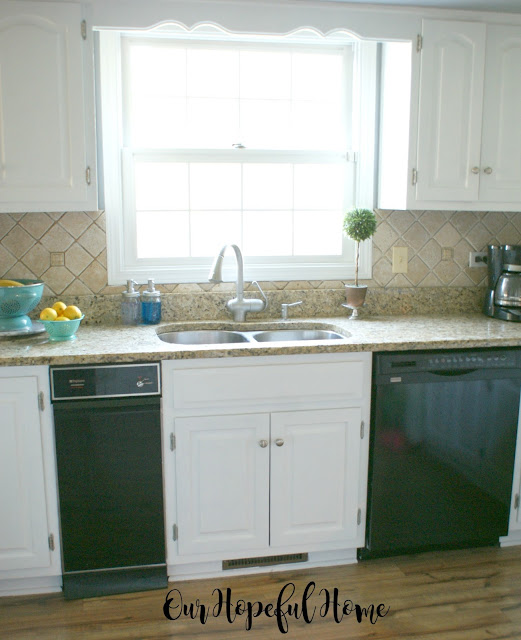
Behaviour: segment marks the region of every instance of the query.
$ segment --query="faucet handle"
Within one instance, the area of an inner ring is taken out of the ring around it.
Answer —
[[[252,281],[251,284],[256,286],[258,289],[261,295],[264,300],[264,305],[262,309],[259,310],[262,311],[266,309],[268,305],[268,300],[262,289],[257,281]]]
[[[291,307],[299,305],[303,303],[303,301],[296,301],[298,302],[290,303],[282,303],[281,306],[281,316],[284,321],[288,318],[288,308]]]

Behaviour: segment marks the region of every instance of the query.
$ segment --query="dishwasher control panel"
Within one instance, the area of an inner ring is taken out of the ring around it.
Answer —
[[[71,367],[52,367],[50,371],[51,383],[51,398],[53,402],[63,400],[97,398],[127,397],[149,395],[160,395],[161,391],[160,378],[160,363],[137,364],[98,365]]]

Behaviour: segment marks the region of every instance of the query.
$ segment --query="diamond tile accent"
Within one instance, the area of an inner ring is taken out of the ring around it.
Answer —
[[[73,238],[77,239],[92,223],[92,219],[84,212],[72,212],[61,219],[60,224],[63,227],[70,233]]]
[[[59,295],[75,280],[74,275],[65,267],[50,267],[47,271],[42,274],[42,278],[52,292],[52,294]]]
[[[4,247],[17,257],[21,257],[35,244],[35,240],[19,225],[15,225],[12,229],[1,241]]]
[[[67,251],[65,255],[65,265],[73,274],[77,276],[85,270],[92,262],[92,256],[83,249],[78,243],[74,243]]]
[[[90,253],[93,257],[97,257],[106,247],[106,235],[96,224],[92,224],[78,239],[79,244]]]
[[[376,232],[373,237],[373,241],[376,246],[384,253],[394,244],[395,244],[399,237],[395,230],[386,222],[382,222],[381,224],[377,226]]]
[[[23,257],[23,263],[33,272],[39,277],[50,267],[50,254],[49,250],[39,243],[36,243]]]
[[[9,214],[0,214],[0,239],[4,238],[9,232],[17,223]]]
[[[98,293],[107,285],[107,271],[100,263],[95,260],[80,274],[80,280],[94,293]]]
[[[461,236],[452,224],[446,223],[434,236],[437,242],[443,247],[453,247],[457,244],[461,237]]]
[[[447,221],[449,216],[449,212],[441,211],[426,211],[420,216],[420,220],[422,224],[431,236],[435,235]]]
[[[403,237],[408,245],[416,252],[420,250],[428,241],[430,237],[429,233],[426,230],[419,222],[415,222],[406,232]]]
[[[44,234],[41,239],[41,243],[50,251],[55,252],[64,252],[69,248],[74,241],[74,238],[62,227],[58,224],[54,224],[47,233]]]
[[[432,239],[420,250],[419,255],[420,257],[425,263],[428,267],[433,268],[441,259],[441,246],[434,240]]]

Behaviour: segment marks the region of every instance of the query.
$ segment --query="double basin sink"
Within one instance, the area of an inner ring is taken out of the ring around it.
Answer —
[[[168,343],[184,345],[205,345],[251,343],[294,342],[345,340],[349,335],[345,333],[341,334],[336,331],[324,328],[313,328],[278,328],[266,330],[204,329],[176,330],[167,330],[157,334],[160,340]]]

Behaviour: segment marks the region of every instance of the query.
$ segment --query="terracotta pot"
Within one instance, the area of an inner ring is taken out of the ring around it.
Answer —
[[[345,285],[346,295],[346,304],[342,305],[353,310],[352,314],[350,319],[356,319],[358,316],[358,308],[362,307],[365,301],[367,290],[367,285],[355,285],[349,284]]]

